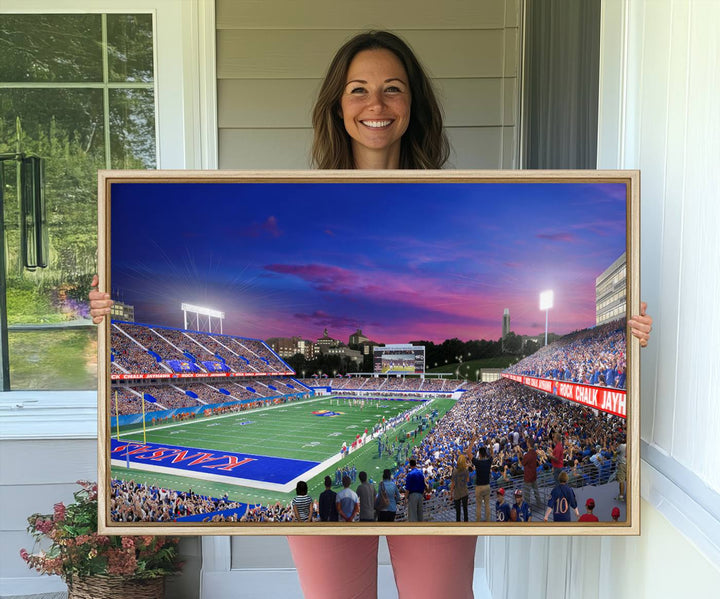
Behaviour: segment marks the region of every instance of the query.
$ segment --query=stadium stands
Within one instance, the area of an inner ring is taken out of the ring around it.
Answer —
[[[167,374],[173,372],[192,372],[206,374],[225,372],[249,374],[264,373],[292,373],[291,369],[261,341],[225,335],[204,333],[117,321],[111,321],[112,362],[115,366],[111,374]]]
[[[440,392],[449,393],[463,386],[466,381],[455,379],[446,379],[410,377],[381,376],[377,377],[371,376],[354,376],[350,378],[330,378],[326,379],[308,378],[298,380],[308,387],[331,387],[332,391],[340,390],[353,391],[357,390],[382,392],[390,394],[394,391],[418,391],[424,393]]]
[[[626,347],[625,318],[597,327],[583,330],[564,337],[552,343],[507,369],[510,373],[618,388],[625,388],[626,374]]]

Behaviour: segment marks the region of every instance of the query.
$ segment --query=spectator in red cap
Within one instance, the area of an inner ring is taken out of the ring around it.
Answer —
[[[531,521],[531,511],[528,503],[523,498],[523,491],[517,488],[514,493],[515,503],[512,507],[511,514],[511,520],[514,521],[527,522]]]
[[[597,522],[599,521],[598,517],[593,514],[593,511],[595,507],[595,502],[593,498],[588,498],[585,505],[586,507],[586,512],[580,517],[578,521],[583,522]]]
[[[616,522],[619,520],[620,515],[620,511],[618,507],[614,507],[612,510],[611,515],[613,521]]]

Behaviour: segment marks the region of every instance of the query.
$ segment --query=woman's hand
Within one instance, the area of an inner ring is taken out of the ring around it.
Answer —
[[[642,347],[646,347],[648,343],[653,321],[652,317],[646,314],[647,305],[646,302],[641,302],[640,310],[640,314],[632,317],[627,323],[632,334],[639,339],[640,345]]]
[[[90,306],[90,314],[92,317],[93,323],[100,324],[106,316],[110,314],[110,309],[114,302],[110,298],[110,294],[101,292],[97,290],[99,280],[97,275],[94,275],[91,285],[92,289],[89,294]]]

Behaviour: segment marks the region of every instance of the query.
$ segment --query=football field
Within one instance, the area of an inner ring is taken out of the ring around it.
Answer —
[[[335,472],[338,467],[354,465],[357,470],[366,470],[371,478],[379,481],[383,468],[395,468],[397,455],[387,451],[379,457],[377,440],[369,440],[375,426],[399,417],[399,422],[384,434],[385,442],[404,448],[406,444],[419,442],[428,429],[415,438],[406,439],[406,433],[416,430],[423,416],[436,411],[440,418],[455,402],[447,399],[413,400],[370,399],[359,400],[326,396],[241,412],[148,427],[143,441],[142,429],[113,435],[111,443],[111,471],[113,477],[180,490],[191,489],[198,493],[217,497],[227,493],[231,499],[248,503],[265,503],[278,500],[287,501],[293,496],[296,480],[306,480],[315,496],[322,490],[324,476]],[[341,459],[340,449],[344,441],[349,446],[368,429],[366,444]]]

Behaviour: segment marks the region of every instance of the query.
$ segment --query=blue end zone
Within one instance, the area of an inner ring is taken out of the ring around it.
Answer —
[[[129,459],[130,465],[140,469],[226,482],[261,488],[274,488],[278,485],[285,485],[319,464],[319,462],[286,458],[185,447],[166,444],[146,443],[111,439],[111,462],[117,466],[125,465]]]

